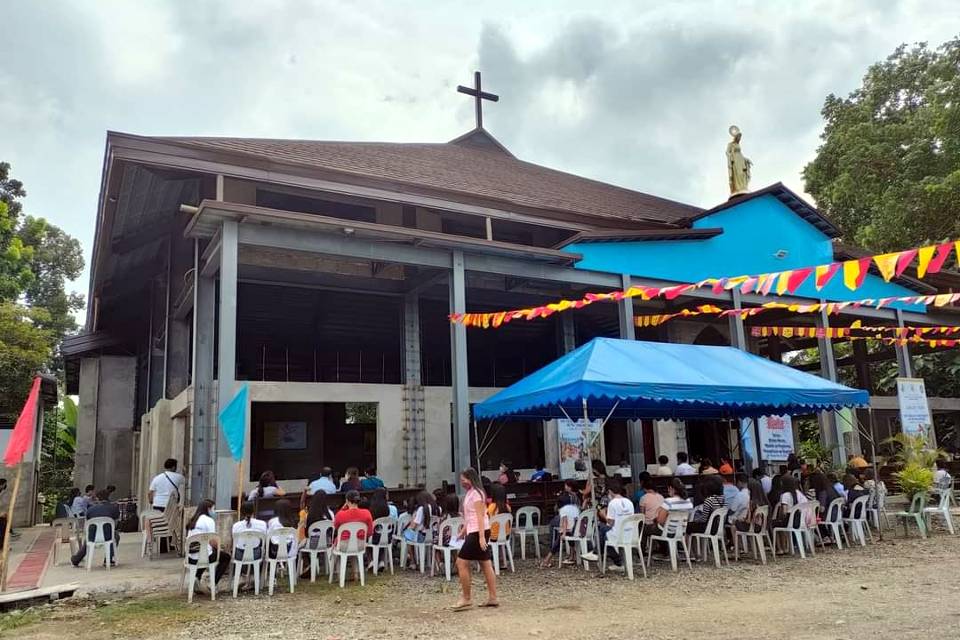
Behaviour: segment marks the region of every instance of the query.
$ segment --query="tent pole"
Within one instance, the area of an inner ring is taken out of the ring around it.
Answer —
[[[875,482],[879,483],[880,481],[879,470],[877,462],[876,446],[876,439],[874,429],[874,424],[873,409],[871,405],[868,409],[868,419],[870,432],[871,454],[871,460],[874,472]],[[883,531],[882,522],[878,511],[877,520],[879,536],[880,541],[883,541]]]
[[[475,418],[473,421],[473,426],[476,455],[476,470],[481,474],[480,462],[480,458],[481,454],[479,441],[478,428],[478,423]]]

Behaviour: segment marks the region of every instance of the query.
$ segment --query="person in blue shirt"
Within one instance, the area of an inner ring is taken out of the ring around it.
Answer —
[[[538,464],[536,470],[531,476],[530,481],[533,482],[539,482],[548,480],[553,475],[544,469],[544,465]]]
[[[375,465],[369,465],[366,469],[364,475],[360,482],[360,491],[371,491],[385,487],[384,482],[375,474],[377,473]]]
[[[320,473],[320,477],[309,483],[307,491],[308,495],[315,495],[318,491],[322,491],[328,494],[332,494],[337,493],[337,488],[331,478],[333,470],[328,467],[324,467]]]

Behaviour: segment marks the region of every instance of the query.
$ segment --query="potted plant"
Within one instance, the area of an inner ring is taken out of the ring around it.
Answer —
[[[886,441],[896,446],[896,452],[893,458],[895,462],[900,468],[893,474],[909,501],[918,493],[927,493],[934,487],[934,467],[937,460],[946,456],[946,452],[941,449],[930,447],[927,437],[923,434],[912,435],[903,433],[899,433]]]

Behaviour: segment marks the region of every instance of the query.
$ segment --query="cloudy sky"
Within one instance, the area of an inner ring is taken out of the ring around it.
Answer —
[[[780,180],[802,192],[800,170],[814,155],[822,125],[819,110],[827,93],[846,94],[857,87],[867,65],[888,55],[899,43],[922,41],[938,44],[960,33],[960,15],[953,0],[834,2],[613,2],[545,2],[255,1],[91,1],[83,2],[6,2],[3,8],[4,31],[0,41],[0,157],[27,186],[26,212],[47,217],[80,239],[89,260],[106,130],[159,135],[214,135],[393,141],[447,141],[472,127],[471,99],[456,93],[456,84],[469,84],[474,68],[483,71],[485,89],[501,94],[501,101],[485,109],[485,125],[520,158],[705,207],[726,198],[724,151],[730,123],[744,130],[743,150],[754,162],[754,187]]]

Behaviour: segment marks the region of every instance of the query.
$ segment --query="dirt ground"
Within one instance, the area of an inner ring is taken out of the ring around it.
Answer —
[[[718,571],[711,563],[673,574],[667,565],[656,562],[650,578],[629,582],[622,574],[604,577],[572,568],[541,570],[530,560],[518,565],[516,574],[505,574],[500,579],[501,608],[447,611],[457,596],[457,584],[406,572],[390,577],[368,578],[367,587],[301,583],[295,593],[256,597],[249,593],[235,600],[228,595],[212,603],[206,598],[188,606],[184,597],[166,591],[140,594],[135,598],[105,600],[89,597],[0,618],[0,636],[36,640],[71,638],[201,638],[368,639],[571,638],[675,640],[696,637],[723,638],[859,639],[884,640],[960,636],[960,538],[939,534],[928,540],[895,538],[859,549],[820,552],[812,559],[781,558],[765,567],[746,561]],[[486,594],[475,576],[477,603]]]

